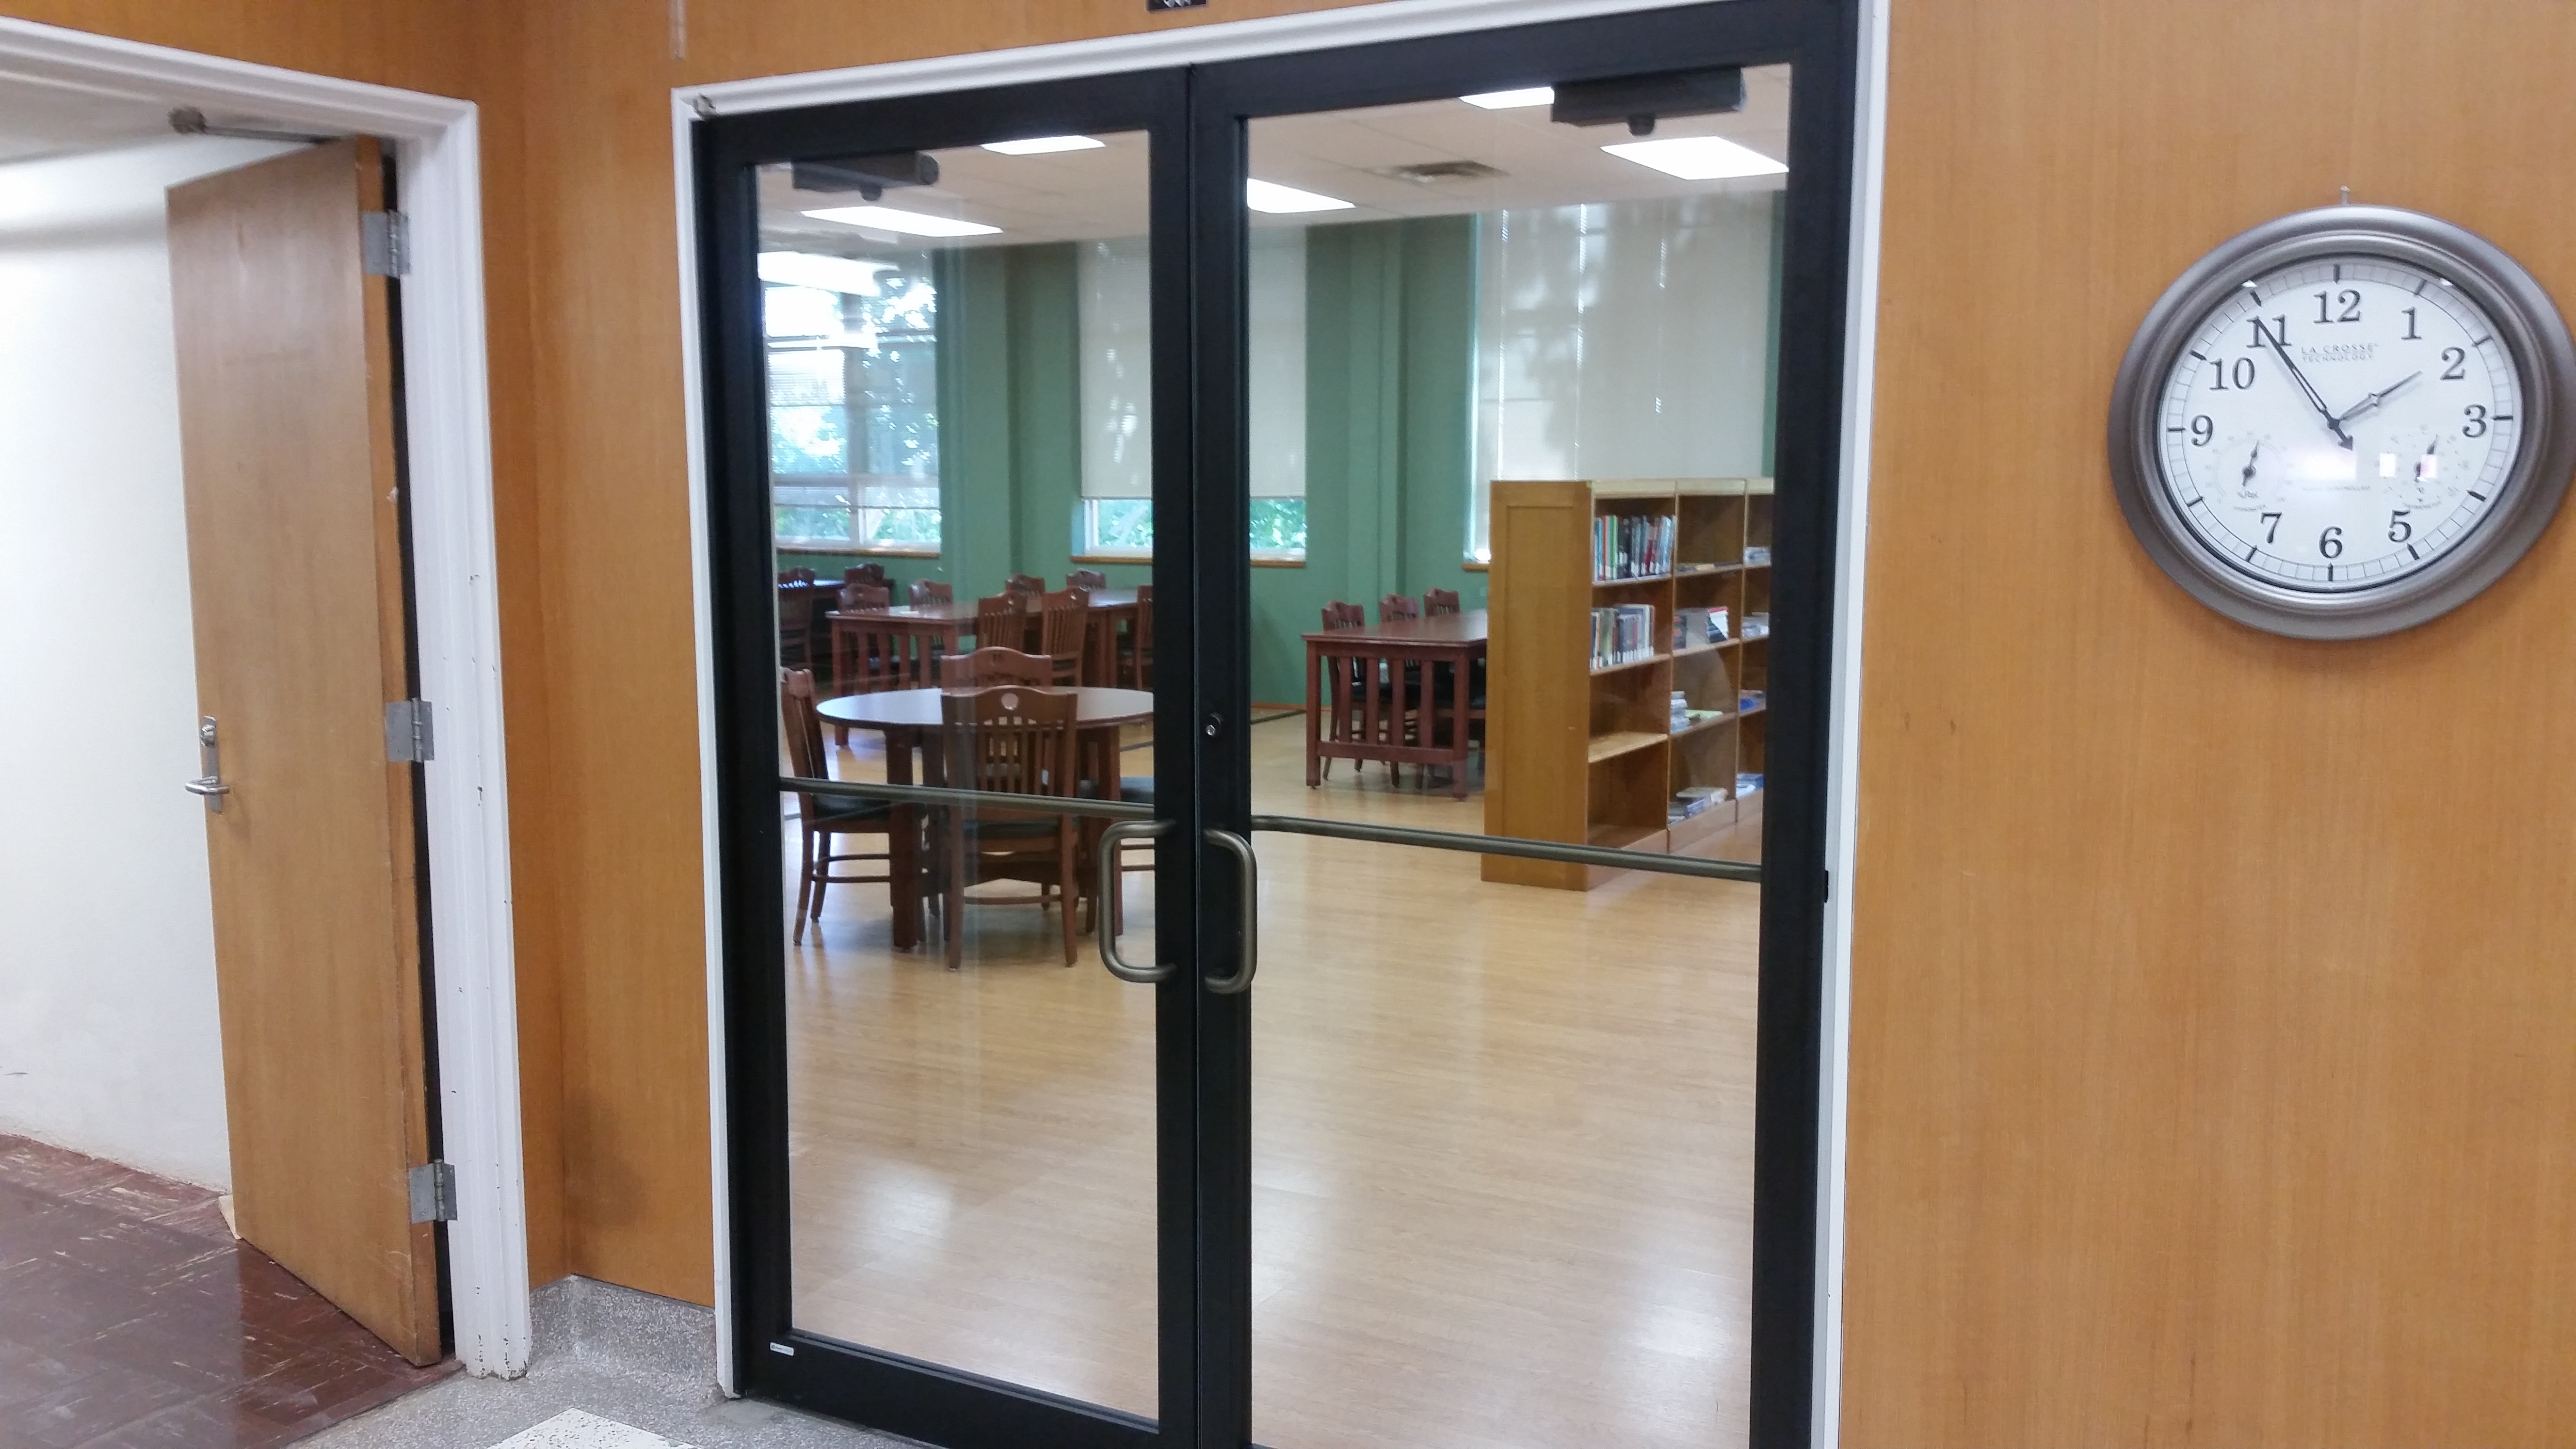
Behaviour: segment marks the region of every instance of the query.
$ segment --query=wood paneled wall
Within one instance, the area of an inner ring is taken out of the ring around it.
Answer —
[[[2141,554],[2110,495],[2103,437],[2112,373],[2143,310],[2203,250],[2265,217],[2352,197],[2443,214],[2491,237],[2576,307],[2576,235],[2558,166],[2569,142],[2576,8],[2546,0],[1896,0],[1893,23],[1854,961],[1844,1441],[1848,1446],[2541,1444],[2576,1438],[2576,787],[2576,522],[2561,520],[2508,579],[2456,615],[2384,641],[2308,645],[2246,631],[2194,604]]]

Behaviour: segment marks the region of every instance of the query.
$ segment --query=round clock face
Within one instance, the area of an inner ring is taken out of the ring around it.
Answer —
[[[2567,389],[2576,375],[2564,325],[2536,284],[2499,251],[2444,222],[2383,208],[2339,207],[2282,219],[2219,248],[2169,291],[2131,348],[2113,418],[2113,461],[2130,519],[2161,565],[2197,596],[2247,623],[2305,637],[2353,637],[2401,628],[2456,606],[2506,569],[2548,521],[2569,474]]]

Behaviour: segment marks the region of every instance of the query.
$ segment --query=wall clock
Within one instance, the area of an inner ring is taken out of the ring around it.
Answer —
[[[2436,218],[2392,208],[2343,204],[2278,218],[2225,242],[2187,270],[2150,310],[2122,362],[2113,394],[2109,452],[2117,497],[2141,544],[2167,574],[2211,608],[2254,627],[2303,638],[2356,638],[2394,632],[2450,611],[2495,581],[2527,550],[2554,515],[2576,465],[2576,347],[2550,298],[2514,260],[2476,235]]]

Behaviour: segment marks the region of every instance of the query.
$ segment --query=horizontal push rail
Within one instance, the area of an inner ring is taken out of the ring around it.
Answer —
[[[1024,814],[1046,814],[1117,820],[1149,820],[1155,818],[1153,806],[1141,803],[1069,797],[1012,794],[875,782],[827,780],[787,776],[779,778],[780,791],[911,804],[1001,810]]]
[[[1761,864],[1498,836],[1477,835],[1296,816],[1256,815],[1249,821],[1254,832],[1286,833],[1486,855],[1498,855],[1591,866],[1752,883],[1763,881]]]
[[[1253,832],[1284,833],[1484,855],[1498,855],[1589,866],[1758,884],[1764,879],[1761,864],[1500,836],[1479,835],[1296,816],[1254,815],[1249,822]],[[992,809],[1115,820],[1155,820],[1154,807],[1134,802],[989,793],[930,786],[780,777],[779,790],[907,804]]]

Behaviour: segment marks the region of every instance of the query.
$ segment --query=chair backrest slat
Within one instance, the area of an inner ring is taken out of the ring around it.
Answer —
[[[1052,683],[1056,667],[1051,659],[1007,647],[989,646],[964,654],[945,657],[940,665],[940,686],[949,689],[979,688],[1006,684],[1045,687]]]

